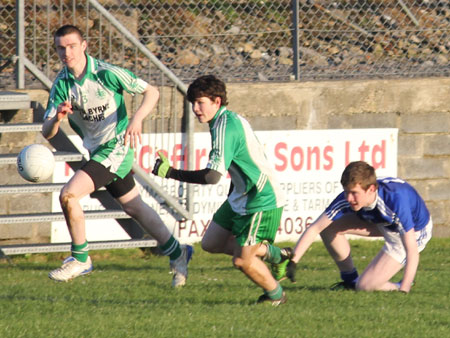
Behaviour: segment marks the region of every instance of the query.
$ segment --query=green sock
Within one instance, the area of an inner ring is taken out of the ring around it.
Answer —
[[[178,258],[181,254],[181,250],[179,242],[172,236],[171,236],[168,241],[164,244],[159,247],[162,251],[163,255],[169,256],[170,260],[174,260]]]
[[[266,294],[270,299],[275,300],[282,298],[283,290],[280,284],[278,283],[277,282],[277,287],[273,290],[269,291],[265,291]]]
[[[79,261],[84,263],[87,261],[89,253],[88,243],[86,240],[86,242],[80,245],[79,245],[72,243],[71,252],[72,250],[72,256]]]
[[[264,243],[267,247],[267,251],[265,257],[264,255],[264,260],[268,262],[269,263],[273,263],[277,264],[281,262],[282,259],[281,254],[281,250],[280,248],[275,246],[268,243]]]

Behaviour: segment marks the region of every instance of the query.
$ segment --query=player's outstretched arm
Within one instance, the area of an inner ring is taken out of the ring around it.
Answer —
[[[294,249],[294,252],[290,262],[288,263],[286,275],[294,284],[296,281],[295,276],[296,270],[296,266],[304,254],[314,241],[320,233],[323,230],[330,225],[332,221],[328,217],[324,212],[316,221],[309,226],[301,236],[298,241]]]
[[[165,155],[160,151],[159,153],[158,151],[159,158],[156,159],[154,167],[152,171],[153,174],[160,177],[164,178],[168,178],[169,176],[168,175],[172,169],[170,165],[169,161]]]
[[[159,92],[157,88],[148,84],[143,93],[143,98],[141,103],[139,107],[134,115],[130,120],[125,133],[125,137],[124,141],[125,145],[129,144],[131,148],[137,148],[138,144],[142,144],[142,124],[144,120],[150,113],[153,110],[157,103],[159,98]]]
[[[171,167],[168,159],[164,155],[161,151],[158,152],[159,158],[155,162],[154,167],[152,171],[153,174],[163,178],[171,178],[180,181],[189,183],[206,184],[217,184],[222,176],[220,172],[207,168],[200,170],[193,171],[185,170],[181,170],[175,169]]]
[[[71,102],[65,101],[58,105],[56,115],[52,118],[47,118],[44,122],[42,128],[42,135],[48,140],[55,136],[58,132],[60,124],[63,118],[68,114],[73,114]]]
[[[414,228],[412,229],[402,235],[403,246],[405,246],[406,256],[406,261],[404,274],[399,290],[403,292],[408,293],[410,290],[416,274],[419,262],[419,253],[415,236]]]

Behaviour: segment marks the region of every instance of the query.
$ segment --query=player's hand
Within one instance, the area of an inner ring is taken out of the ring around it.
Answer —
[[[61,121],[67,114],[72,114],[73,112],[71,103],[69,101],[65,101],[58,105],[57,110],[57,121]]]
[[[287,267],[286,276],[290,279],[292,283],[296,283],[295,275],[296,271],[296,264],[295,262],[291,260],[288,264]]]
[[[158,176],[164,178],[168,177],[168,173],[170,172],[171,168],[168,160],[160,150],[158,154],[160,158],[157,159],[155,163],[154,167],[152,171],[153,174]]]
[[[402,293],[408,294],[410,292],[411,288],[412,287],[404,286],[403,285],[397,290],[400,291]]]
[[[124,139],[124,144],[125,146],[129,145],[131,149],[132,148],[137,149],[138,145],[143,143],[142,142],[142,122],[137,119],[133,118],[132,118],[129,123],[125,132]]]

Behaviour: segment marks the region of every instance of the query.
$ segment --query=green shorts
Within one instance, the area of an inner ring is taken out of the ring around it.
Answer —
[[[224,228],[232,232],[240,246],[248,246],[267,241],[273,243],[278,229],[280,225],[283,207],[264,211],[260,211],[252,214],[242,215],[234,213],[227,199],[216,212],[213,217],[214,222]]]
[[[134,150],[128,146],[124,146],[123,142],[123,138],[124,132],[115,138],[98,147],[91,155],[91,159],[101,164],[106,168],[112,173],[122,178],[123,178],[131,171],[134,160]]]

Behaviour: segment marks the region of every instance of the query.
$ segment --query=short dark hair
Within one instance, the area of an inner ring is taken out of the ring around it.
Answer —
[[[55,33],[54,35],[54,39],[55,41],[57,37],[61,37],[66,35],[75,33],[76,34],[79,36],[81,41],[83,41],[84,40],[82,31],[77,27],[72,25],[63,25],[65,26],[61,26]]]
[[[378,185],[374,168],[367,163],[363,161],[356,161],[348,164],[344,170],[341,177],[341,183],[344,189],[347,188],[352,188],[358,184],[360,184],[361,188],[366,191],[373,184],[377,189]]]
[[[187,99],[192,103],[197,99],[201,97],[207,97],[214,101],[217,97],[221,97],[221,105],[228,105],[227,98],[226,87],[224,82],[217,78],[213,75],[205,75],[198,78],[191,83],[188,89],[187,94]]]

